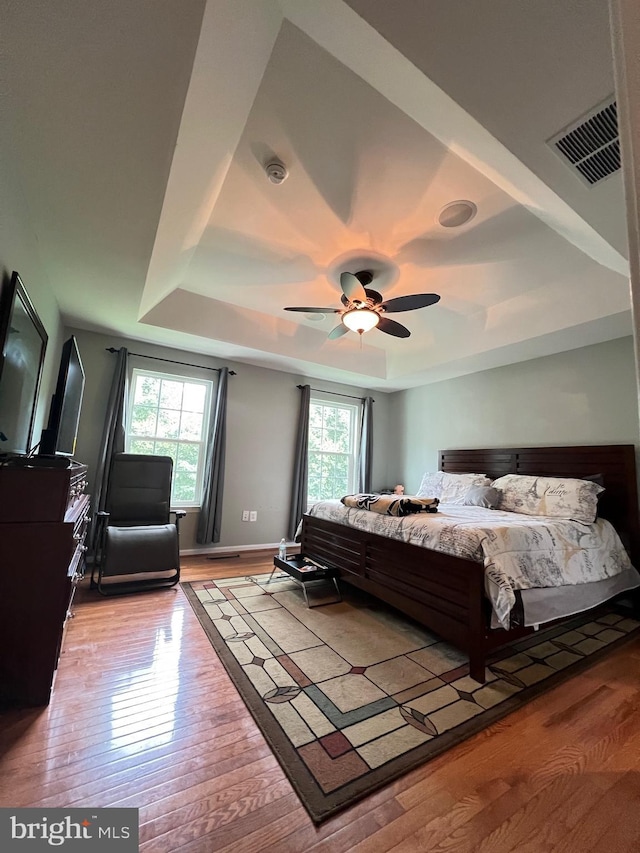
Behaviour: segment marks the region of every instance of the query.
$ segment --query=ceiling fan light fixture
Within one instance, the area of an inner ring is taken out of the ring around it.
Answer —
[[[365,307],[350,310],[343,314],[342,319],[343,324],[352,331],[358,332],[360,334],[370,330],[377,326],[380,320],[380,316],[377,312]]]
[[[385,334],[398,338],[408,338],[412,334],[405,326],[387,317],[386,313],[398,313],[410,311],[434,305],[440,300],[440,295],[433,293],[417,293],[396,297],[385,301],[379,291],[366,287],[374,278],[373,273],[365,270],[356,273],[344,272],[340,273],[340,285],[342,292],[340,299],[342,307],[335,308],[292,306],[283,309],[306,314],[307,319],[314,320],[330,314],[338,314],[341,322],[329,332],[328,340],[336,340],[351,331],[358,332],[362,347],[362,334],[374,328]]]

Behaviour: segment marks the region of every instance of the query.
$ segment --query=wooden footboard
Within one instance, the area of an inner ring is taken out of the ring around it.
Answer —
[[[422,548],[306,515],[303,520],[301,552],[338,568],[341,579],[370,593],[402,611],[469,655],[471,676],[480,682],[485,682],[485,659],[489,647],[499,643],[488,642],[486,599],[484,593],[484,567],[480,564]],[[502,643],[511,638],[511,632],[503,632]]]

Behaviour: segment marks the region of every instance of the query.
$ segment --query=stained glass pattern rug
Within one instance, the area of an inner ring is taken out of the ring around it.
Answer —
[[[181,585],[217,653],[313,820],[317,823],[484,728],[640,631],[640,621],[612,608],[581,616],[515,643],[491,657],[484,686],[469,677],[466,656],[393,609],[343,583],[343,602],[307,608],[300,587],[288,578],[268,582],[268,575],[194,582]],[[311,594],[314,605],[325,590],[329,602],[335,591],[320,584]]]

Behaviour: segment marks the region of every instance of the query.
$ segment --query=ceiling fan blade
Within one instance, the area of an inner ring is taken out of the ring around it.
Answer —
[[[378,292],[372,289],[368,288],[364,288],[367,300],[371,300],[372,305],[376,306],[380,305],[383,301],[382,295]],[[349,307],[350,301],[344,293],[340,297],[342,303],[345,307]]]
[[[367,295],[365,289],[355,275],[347,272],[343,272],[340,277],[340,284],[344,294],[351,302],[358,301],[365,303],[367,300]]]
[[[306,313],[338,313],[343,309],[333,308],[307,307],[285,307],[283,310]]]
[[[439,294],[429,293],[424,294],[417,294],[402,296],[383,302],[381,307],[388,313],[408,311],[426,307],[437,303],[440,299]]]
[[[382,316],[376,328],[383,332],[399,338],[406,338],[410,336],[410,331],[403,325],[395,321]]]
[[[328,339],[333,340],[341,337],[346,334],[349,330],[345,325],[341,323],[341,324],[335,327],[328,335]]]
[[[383,301],[382,295],[377,291],[367,287],[365,287],[365,291],[369,300],[370,299],[373,305],[376,306],[380,305]]]

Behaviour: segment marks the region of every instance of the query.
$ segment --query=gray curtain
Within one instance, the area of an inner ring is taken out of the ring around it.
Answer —
[[[196,539],[199,544],[207,544],[219,542],[221,537],[221,525],[225,467],[227,394],[229,369],[221,367],[212,415],[207,448],[208,457],[204,477],[203,501],[199,519]]]
[[[118,350],[110,392],[108,398],[103,432],[94,482],[94,513],[105,509],[111,467],[111,461],[114,454],[120,452],[124,452],[125,446],[126,414],[126,406],[128,395],[128,351],[124,346]],[[89,539],[91,550],[95,542],[95,534],[97,526],[94,521]]]
[[[360,439],[358,462],[358,492],[363,493],[370,493],[372,484],[373,443],[373,398],[367,397],[362,400]]]
[[[300,386],[301,392],[300,409],[296,439],[291,505],[290,511],[288,535],[289,540],[293,540],[299,523],[306,509],[308,478],[308,433],[311,390],[310,385]]]

